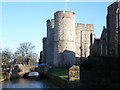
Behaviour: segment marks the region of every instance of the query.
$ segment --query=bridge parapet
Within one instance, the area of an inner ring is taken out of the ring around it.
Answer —
[[[13,68],[11,77],[13,78],[16,77],[21,77],[25,74],[31,72],[31,70],[37,67],[38,66],[32,65],[28,65],[16,64]]]

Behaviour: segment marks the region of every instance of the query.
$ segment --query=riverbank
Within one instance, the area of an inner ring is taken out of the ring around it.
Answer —
[[[6,72],[0,72],[0,82],[7,80],[11,79],[10,78],[10,74]]]
[[[58,83],[57,84],[61,86],[59,87],[66,88],[68,87],[69,80],[68,82],[68,71],[70,71],[66,68],[53,68],[49,70],[46,75],[48,77],[54,81],[56,82],[54,83]]]
[[[0,72],[0,82],[4,81],[5,79],[3,76],[2,72]]]
[[[51,79],[44,77],[41,78],[37,77],[29,77],[27,78],[18,78],[14,79],[6,80],[2,82],[1,82],[3,90],[10,90],[8,89],[13,90],[23,90],[23,89],[27,90],[25,89],[30,90],[28,89],[32,90],[36,89],[35,90],[47,89],[52,88],[50,89],[55,88],[57,88],[55,89],[60,88],[59,85],[58,85],[52,81],[51,80]]]
[[[53,80],[58,84],[61,86],[59,87],[66,88],[68,87],[68,83],[69,83],[68,79],[63,78],[54,74],[50,73],[47,73],[47,77],[48,77]]]
[[[0,77],[0,82],[4,81],[6,79],[4,79]]]

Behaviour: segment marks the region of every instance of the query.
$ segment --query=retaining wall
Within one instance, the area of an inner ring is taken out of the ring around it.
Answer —
[[[54,74],[48,73],[47,76],[52,79],[56,81],[56,84],[57,82],[60,86],[65,88],[68,87],[68,83],[69,81]]]

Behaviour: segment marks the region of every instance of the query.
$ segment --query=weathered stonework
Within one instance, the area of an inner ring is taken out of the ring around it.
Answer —
[[[46,61],[45,63],[46,63],[52,66],[56,67],[60,67],[71,66],[79,63],[80,61],[80,56],[82,60],[90,55],[90,47],[94,42],[94,36],[95,38],[94,29],[94,25],[92,24],[86,24],[78,23],[76,26],[76,17],[74,12],[72,11],[57,11],[54,15],[54,19],[50,20],[47,20],[47,36],[46,40],[42,40],[44,41],[43,44],[43,62]],[[44,60],[45,59],[47,60]]]
[[[90,47],[94,42],[95,35],[94,32],[94,25],[92,24],[86,24],[78,23],[76,27],[76,57],[81,57],[81,59],[87,58],[90,54]],[[76,60],[79,61],[79,58]]]
[[[47,38],[43,38],[43,53],[42,58],[42,62],[46,63],[46,55],[47,51],[46,53],[47,44],[46,46],[47,40]]]
[[[115,2],[108,7],[107,21],[106,28],[104,26],[103,31],[101,35],[101,37],[99,42],[99,49],[100,48],[99,52],[97,51],[94,52],[94,54],[97,53],[97,55],[107,56],[111,56],[118,57],[120,56],[120,11],[119,13],[120,5],[120,1],[116,2]],[[94,48],[98,47],[98,46],[95,46],[98,44],[94,44],[92,48]],[[99,41],[95,42],[96,43],[98,43],[98,42]]]
[[[120,15],[119,10],[120,6],[119,8],[120,4],[120,2],[116,2],[112,4],[108,7],[108,9],[107,22],[108,36],[108,52],[109,50],[108,55],[113,56],[118,56],[118,34],[120,25],[119,24],[120,20],[119,19],[120,16],[118,15]]]
[[[92,45],[92,51],[91,55],[93,55],[97,56],[101,55],[100,40],[100,38],[95,38],[94,43],[94,45]]]
[[[69,68],[69,81],[79,81],[80,79],[80,67],[75,65],[73,65],[73,66]]]
[[[54,35],[54,41],[55,45],[54,52],[54,60],[53,58],[54,63],[53,61],[54,66],[66,66],[63,64],[67,64],[69,61],[70,65],[75,64],[75,55],[74,57],[75,49],[75,13],[71,11],[57,11],[54,15],[55,20]],[[67,53],[65,52],[63,51],[67,51]],[[67,58],[65,57],[66,55],[67,57]],[[69,52],[72,51],[71,53]],[[66,58],[64,59],[61,58]]]

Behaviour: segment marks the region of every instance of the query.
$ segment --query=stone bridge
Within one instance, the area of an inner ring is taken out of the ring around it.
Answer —
[[[14,65],[11,71],[11,78],[21,77],[25,74],[31,72],[35,72],[37,71],[33,70],[39,66],[31,65],[27,65],[17,64],[15,65]]]
[[[27,65],[18,64],[14,65],[14,67],[12,69],[10,75],[11,73],[10,77],[11,75],[11,78],[23,77],[22,76],[31,72],[37,72],[41,74],[46,75],[48,71],[51,67],[49,66],[39,66],[39,67],[35,65]]]

